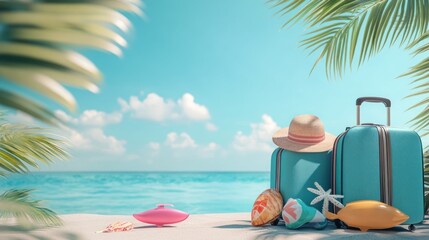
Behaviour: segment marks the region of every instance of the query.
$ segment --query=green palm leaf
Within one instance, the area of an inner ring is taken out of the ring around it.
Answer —
[[[63,85],[86,89],[92,92],[98,92],[98,85],[102,77],[95,64],[77,51],[83,48],[88,48],[106,51],[118,56],[122,56],[122,50],[127,44],[122,35],[131,28],[131,22],[120,12],[130,12],[141,15],[140,0],[78,0],[74,1],[62,0],[31,0],[27,1],[0,1],[0,23],[3,29],[0,33],[0,79],[8,81],[25,87],[49,98],[73,111],[77,108],[77,104],[73,96]],[[46,105],[38,103],[33,99],[25,97],[18,90],[2,89],[14,98],[6,100],[0,96],[0,104],[21,110],[43,121],[50,123],[59,121]],[[30,103],[37,106],[36,111],[25,106]]]
[[[281,5],[291,6],[283,11],[287,13],[304,5],[287,23],[288,24],[293,21],[303,20],[312,30],[302,42],[303,47],[311,49],[311,53],[321,51],[315,65],[323,59],[326,59],[326,70],[329,78],[332,74],[341,77],[348,63],[351,66],[357,53],[359,57],[359,64],[380,51],[389,41],[392,46],[401,36],[401,44],[413,42],[419,36],[427,30],[427,24],[429,21],[429,15],[424,20],[415,9],[423,7],[429,2],[426,0],[405,0],[389,1],[385,0],[349,1],[336,1],[330,0],[304,1],[282,0],[277,3]],[[360,52],[355,51],[359,45]]]
[[[53,125],[58,125],[60,120],[56,120],[54,113],[50,111],[45,107],[35,101],[10,91],[0,89],[0,103],[11,108],[19,109],[33,116],[38,119]]]
[[[39,167],[39,163],[49,164],[55,160],[68,158],[68,155],[63,148],[65,142],[53,137],[55,136],[43,133],[46,130],[39,128],[34,128],[16,124],[0,123],[0,176],[4,177],[11,173],[23,173],[28,172],[30,167]],[[61,221],[54,212],[40,205],[40,201],[35,201],[30,199],[30,194],[31,190],[9,190],[0,195],[0,218],[15,218],[20,226],[25,226],[29,225],[34,226],[42,225],[53,226],[61,224]],[[0,91],[0,98],[5,97],[4,102],[9,101],[13,103],[13,93],[3,92]],[[32,105],[31,100],[26,107],[34,111],[34,115],[38,115],[44,108],[38,109],[38,105]],[[42,119],[51,113],[40,114]],[[18,98],[18,102],[24,102],[29,100]],[[0,113],[0,119],[4,115]],[[48,121],[53,118],[49,118]]]
[[[96,79],[100,79],[101,77],[100,72],[92,62],[79,53],[52,47],[48,47],[34,44],[20,43],[0,43],[0,60],[10,64],[17,63],[22,63],[47,66],[53,66],[59,69],[62,68],[74,72],[78,72]],[[13,59],[9,56],[15,57]]]
[[[76,103],[74,97],[59,83],[48,76],[43,74],[36,74],[27,70],[16,71],[16,67],[6,67],[0,66],[0,74],[4,76],[7,80],[20,85],[33,89],[33,90],[43,94],[48,97],[62,104],[72,110],[76,110]]]
[[[337,76],[342,77],[347,65],[351,68],[356,59],[361,64],[387,46],[391,46],[397,43],[407,49],[414,49],[414,55],[422,55],[427,56],[429,49],[429,34],[428,30],[429,18],[429,0],[352,0],[348,1],[326,0],[273,0],[274,6],[280,8],[279,13],[290,16],[285,25],[301,22],[308,26],[309,32],[302,42],[302,46],[310,50],[310,54],[320,52],[312,70],[320,61],[325,60],[325,70],[328,77]],[[423,107],[422,111],[411,121],[417,130],[424,130],[423,135],[428,135],[429,131],[425,130],[429,125],[429,66],[429,57],[426,57],[401,76],[411,76],[416,84],[415,91],[407,97],[425,97],[409,108]]]
[[[41,74],[37,76],[45,76],[55,80],[62,85],[71,86],[85,89],[94,93],[97,93],[99,90],[98,84],[98,80],[89,78],[89,77],[77,72],[68,71],[60,70],[40,65],[40,66],[29,65],[23,64],[5,64],[1,67],[5,69],[7,68],[10,71],[18,72],[19,70],[19,75],[26,75],[30,78],[34,78],[34,72]],[[17,76],[11,76],[11,78],[15,78]],[[29,83],[23,83],[26,84],[31,84]]]
[[[32,190],[24,190],[11,190],[7,191],[0,195],[0,218],[15,218],[21,226],[35,225],[56,226],[63,224],[61,220],[54,212],[42,206],[40,201],[30,199],[30,194]]]
[[[5,172],[18,173],[27,172],[30,167],[39,167],[39,162],[44,163],[49,163],[56,159],[64,159],[68,157],[68,155],[63,148],[64,142],[62,141],[41,133],[42,129],[38,128],[33,128],[12,124],[4,124],[6,123],[0,125],[0,166]]]
[[[122,56],[122,51],[116,42],[111,42],[111,41],[80,30],[64,30],[50,29],[36,30],[32,28],[21,28],[9,32],[9,36],[11,39],[24,41],[45,42],[53,44],[58,44],[56,43],[65,44],[89,47],[96,49],[103,50],[110,52],[118,56]]]

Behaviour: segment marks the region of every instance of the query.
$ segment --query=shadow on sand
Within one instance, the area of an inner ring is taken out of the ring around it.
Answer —
[[[252,226],[250,221],[244,220],[239,222],[242,222],[242,224],[230,224],[217,226],[214,228],[227,229],[235,229],[250,228],[254,228],[256,227]]]
[[[134,229],[143,229],[158,228],[175,228],[177,227],[168,225],[160,227],[153,225],[149,225],[145,226],[140,226],[132,228]]]
[[[238,223],[215,226],[215,228],[224,229],[247,229],[256,232],[257,236],[248,240],[256,240],[289,239],[293,240],[296,239],[371,239],[392,239],[396,240],[403,239],[429,239],[429,217],[426,217],[424,222],[421,224],[417,224],[415,232],[410,232],[408,229],[408,225],[403,225],[384,230],[370,230],[367,232],[362,232],[358,229],[337,229],[333,223],[329,223],[327,227],[323,230],[317,230],[311,227],[305,227],[295,230],[286,229],[284,225],[280,224],[277,226],[266,225],[258,227],[255,227],[251,225],[250,221],[239,221]]]
[[[26,240],[30,239],[35,240],[58,240],[62,239],[67,240],[78,240],[82,239],[80,236],[74,233],[65,231],[59,231],[54,234],[50,233],[45,235],[43,230],[49,230],[53,228],[27,228],[16,226],[0,226],[0,239],[5,240]]]

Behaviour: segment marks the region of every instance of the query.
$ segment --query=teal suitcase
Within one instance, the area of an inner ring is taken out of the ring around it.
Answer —
[[[295,152],[280,148],[277,148],[273,153],[271,159],[271,176],[270,187],[279,191],[283,198],[283,205],[290,198],[300,198],[305,203],[310,206],[310,202],[317,196],[306,189],[309,188],[315,188],[314,182],[318,182],[325,190],[331,188],[331,151],[319,152]],[[321,202],[313,206],[320,211],[322,210],[322,204]]]
[[[410,224],[410,230],[414,224],[422,222],[424,217],[424,196],[423,173],[423,153],[421,140],[418,134],[413,131],[394,128],[389,127],[390,123],[390,100],[384,98],[370,97],[357,98],[357,126],[349,128],[338,136],[334,144],[332,164],[332,178],[333,194],[345,195],[341,202],[345,205],[350,202],[358,200],[377,200],[393,206],[409,216],[409,219],[403,224]],[[371,124],[360,124],[360,107],[363,102],[379,102],[384,103],[387,109],[387,125]],[[333,210],[337,212],[338,208]]]

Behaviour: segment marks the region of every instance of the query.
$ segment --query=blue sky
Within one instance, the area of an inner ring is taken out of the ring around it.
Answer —
[[[360,67],[347,72],[342,80],[326,80],[323,63],[309,76],[310,69],[317,58],[298,46],[306,29],[299,25],[285,29],[280,28],[286,19],[275,14],[276,10],[270,7],[265,0],[226,0],[212,1],[190,0],[145,0],[145,19],[130,16],[135,28],[127,35],[129,45],[121,59],[107,53],[88,52],[87,56],[95,62],[104,75],[104,81],[98,94],[72,89],[79,103],[79,112],[71,113],[54,106],[58,114],[68,121],[73,129],[64,130],[62,134],[71,141],[72,159],[43,168],[43,170],[82,171],[107,171],[111,170],[154,171],[269,171],[271,152],[276,148],[271,142],[271,133],[281,127],[286,127],[295,115],[308,113],[320,116],[328,132],[339,134],[344,128],[355,124],[355,98],[362,96],[380,96],[392,99],[392,126],[410,128],[406,123],[417,111],[404,111],[417,99],[402,99],[410,92],[409,78],[395,79],[417,61],[411,58],[410,54],[398,48],[392,48],[384,51]],[[385,122],[383,105],[368,104],[363,107],[363,122]],[[11,117],[18,121],[26,118],[18,113]]]

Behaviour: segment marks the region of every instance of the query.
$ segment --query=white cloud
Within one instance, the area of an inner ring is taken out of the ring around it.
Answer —
[[[207,130],[212,131],[217,131],[218,129],[219,128],[215,125],[211,123],[206,123],[205,127],[206,127]]]
[[[211,142],[206,146],[205,145],[204,150],[207,151],[215,151],[219,149],[220,147],[217,143]]]
[[[113,124],[120,123],[122,119],[122,114],[118,112],[108,113],[103,112],[95,110],[87,110],[82,113],[82,114],[79,119],[80,123],[87,126],[104,126],[108,124]]]
[[[120,154],[124,153],[125,149],[124,145],[126,144],[126,141],[122,140],[118,140],[118,139],[112,136],[108,136],[104,133],[102,129],[101,129],[93,128],[95,129],[90,129],[86,134],[88,137],[89,135],[92,140],[94,140],[96,144],[100,146],[100,148],[96,148],[107,153]]]
[[[159,150],[161,146],[160,143],[154,142],[150,142],[148,145],[150,149],[155,150],[153,151],[157,151]]]
[[[182,97],[182,98],[178,100],[178,105],[181,110],[183,114],[183,117],[192,120],[197,120],[195,121],[202,120],[206,120],[210,119],[210,115],[209,112],[206,107],[195,102],[194,96],[188,93],[185,93]]]
[[[154,93],[149,93],[145,99],[141,101],[135,96],[131,96],[129,102],[120,101],[125,108],[122,108],[123,111],[130,110],[132,114],[135,118],[146,119],[154,121],[163,121],[167,119],[173,119],[178,117],[174,110],[176,104],[171,100],[165,100],[158,95]]]
[[[102,127],[109,124],[116,124],[121,122],[122,118],[122,113],[118,112],[106,113],[101,111],[93,110],[85,110],[79,117],[75,118],[60,110],[58,110],[54,112],[56,116],[66,122],[76,124],[74,125],[79,125],[97,127]]]
[[[116,124],[121,122],[122,118],[122,114],[118,112],[108,113],[95,110],[86,110],[79,116],[75,118],[60,110],[55,111],[56,116],[66,122],[74,125],[73,129],[67,126],[62,126],[63,134],[69,140],[73,150],[99,153],[120,155],[126,152],[125,145],[126,141],[118,139],[115,137],[106,134],[103,128],[104,127],[109,124]]]
[[[154,142],[150,142],[147,146],[154,152],[156,152],[164,146],[170,148],[170,155],[175,155],[173,154],[179,152],[183,153],[185,152],[193,154],[197,154],[202,156],[208,153],[212,154],[222,149],[217,143],[213,142],[206,144],[197,144],[193,138],[189,134],[185,132],[180,133],[173,132],[167,133],[166,140],[162,143]],[[192,152],[182,150],[188,150],[192,148]]]
[[[197,146],[195,142],[190,135],[185,132],[178,134],[175,132],[170,132],[169,134],[168,132],[167,138],[165,142],[165,145],[170,147],[174,149],[180,149],[193,148],[197,147]]]
[[[67,123],[72,123],[77,124],[78,120],[69,115],[63,111],[61,110],[56,110],[54,113],[56,117],[57,117],[63,121]]]
[[[149,93],[142,101],[136,96],[131,96],[128,102],[120,97],[117,102],[121,105],[122,112],[131,112],[131,115],[136,118],[150,120],[160,122],[170,120],[180,120],[201,121],[210,119],[210,115],[208,109],[203,105],[196,103],[194,96],[189,93],[185,93],[181,98],[176,101],[169,99],[165,99],[155,93]]]
[[[31,116],[25,113],[20,111],[16,111],[16,113],[12,114],[7,113],[7,114],[4,115],[6,119],[12,123],[25,124],[31,125],[35,125],[36,123],[35,119]]]
[[[122,112],[126,112],[130,110],[130,107],[127,101],[121,98],[118,99],[119,106],[120,104],[121,110]]]
[[[232,144],[233,148],[239,151],[262,151],[269,152],[273,151],[272,138],[272,134],[280,128],[270,115],[264,114],[262,117],[262,123],[254,123],[250,124],[251,128],[250,134],[246,135],[240,131],[237,132],[234,139]]]
[[[68,140],[69,138],[69,143],[70,143],[73,149],[88,150],[92,150],[90,149],[94,148],[90,138],[85,136],[81,133],[74,129],[66,127],[63,128],[65,134],[64,135]]]
[[[98,152],[108,154],[112,154],[119,155],[125,153],[126,149],[125,148],[126,141],[117,139],[113,136],[109,136],[104,133],[103,129],[99,128],[94,128],[86,129],[83,131],[78,131],[74,129],[66,127],[63,127],[64,136],[68,139],[71,145],[72,149],[81,151],[90,152]]]

